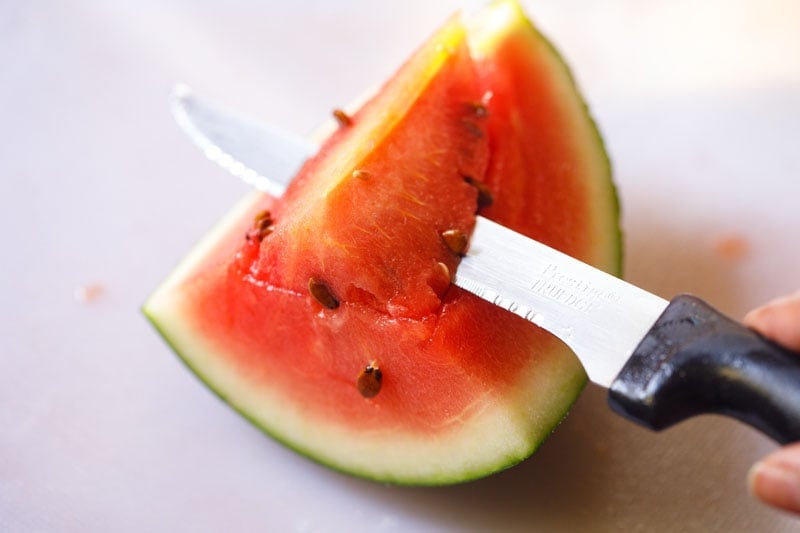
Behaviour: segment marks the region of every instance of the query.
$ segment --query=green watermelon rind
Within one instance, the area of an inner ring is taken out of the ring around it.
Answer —
[[[283,437],[280,433],[263,424],[246,410],[235,404],[219,389],[183,355],[177,344],[173,342],[168,333],[159,325],[157,317],[153,316],[144,306],[143,311],[154,327],[171,349],[178,355],[178,359],[209,389],[222,401],[258,429],[280,444],[320,465],[345,475],[376,482],[406,486],[430,487],[449,485],[474,481],[513,467],[532,456],[566,418],[569,411],[577,400],[587,381],[585,375],[576,374],[574,382],[565,385],[564,395],[572,398],[565,413],[555,418],[546,430],[534,436],[531,440],[533,446],[522,454],[505,456],[498,459],[495,464],[488,464],[481,468],[462,471],[460,475],[433,476],[426,479],[410,479],[399,476],[376,475],[372,471],[364,469],[356,469],[320,457],[306,448]]]
[[[164,302],[169,302],[173,313],[180,308],[169,296],[170,290],[192,273],[194,268],[216,245],[233,232],[252,203],[262,197],[259,192],[245,197],[194,246],[191,251],[173,270],[142,308],[144,314],[187,368],[219,398],[255,426],[278,442],[315,462],[345,474],[378,482],[408,486],[439,486],[471,481],[511,467],[531,456],[565,417],[569,407],[575,402],[586,382],[586,375],[581,371],[573,372],[568,368],[558,370],[563,374],[572,374],[561,380],[558,396],[560,408],[569,398],[569,404],[566,408],[552,409],[543,416],[536,427],[531,427],[525,438],[529,446],[511,453],[496,456],[474,468],[451,468],[445,472],[422,476],[406,476],[399,470],[394,474],[387,474],[385,470],[366,467],[361,468],[338,462],[284,436],[280,429],[263,422],[219,387],[214,380],[198,367],[186,353],[185,346],[170,333],[171,323],[169,318],[171,311],[164,308]],[[566,346],[558,345],[562,356],[568,358],[574,357]],[[548,385],[556,379],[556,375],[548,373]],[[535,391],[536,383],[531,383],[530,388]],[[485,435],[475,435],[479,439]]]
[[[605,183],[608,194],[609,210],[609,215],[614,222],[610,230],[614,233],[609,238],[608,243],[614,246],[613,259],[614,263],[608,267],[607,272],[619,277],[623,277],[624,251],[624,237],[620,223],[621,211],[621,204],[617,189],[613,179],[613,170],[611,161],[606,148],[606,143],[597,123],[592,116],[589,106],[570,67],[554,45],[526,16],[525,21],[532,31],[550,51],[552,55],[562,65],[562,70],[582,109],[582,115],[587,121],[601,156],[603,160]]]
[[[414,486],[434,486],[471,481],[511,467],[531,456],[564,419],[576,401],[587,382],[585,373],[579,370],[560,380],[558,408],[552,408],[527,435],[527,448],[499,456],[476,467],[412,477],[403,476],[401,472],[392,473],[341,463],[283,435],[279,428],[273,428],[237,402],[217,386],[212,377],[207,376],[188,356],[178,340],[168,330],[172,328],[153,301],[160,295],[168,293],[171,285],[176,284],[198,264],[239,219],[245,206],[251,204],[259,193],[246,197],[235,207],[202,239],[198,242],[143,306],[143,312],[166,342],[193,373],[222,400],[267,435],[300,454],[322,465],[345,474],[380,482]],[[622,267],[622,235],[619,223],[620,205],[611,175],[611,163],[598,128],[568,66],[549,40],[544,37],[526,17],[526,22],[557,59],[563,74],[581,108],[582,117],[587,120],[591,131],[591,139],[587,137],[586,142],[593,141],[605,167],[596,174],[603,179],[603,183],[594,185],[608,192],[604,223],[608,225],[608,237],[603,244],[609,251],[611,264],[605,266],[611,273],[619,275]],[[565,357],[574,358],[566,347],[561,347]]]
[[[603,168],[596,173],[603,181],[594,183],[595,187],[607,193],[605,200],[607,204],[607,240],[605,244],[612,248],[608,265],[594,265],[620,278],[623,274],[624,252],[623,246],[624,238],[620,222],[621,210],[620,199],[613,178],[613,170],[604,139],[597,123],[592,116],[589,106],[569,65],[553,43],[530,19],[516,0],[495,0],[485,11],[495,11],[494,16],[500,18],[504,16],[513,18],[522,24],[543,44],[557,64],[571,95],[580,108],[580,117],[585,120],[600,159],[599,164]],[[475,29],[470,27],[470,22],[479,21],[480,15],[468,21],[468,33],[476,33]],[[474,46],[481,37],[470,36],[470,46]]]

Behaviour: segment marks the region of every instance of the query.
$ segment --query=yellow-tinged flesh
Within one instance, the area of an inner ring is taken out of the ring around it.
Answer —
[[[325,159],[326,179],[320,186],[318,197],[325,197],[335,188],[352,177],[352,173],[360,167],[360,163],[372,152],[375,147],[380,145],[404,116],[440,70],[443,65],[466,37],[464,27],[455,16],[412,59],[412,63],[402,73],[403,77],[393,80],[391,90],[379,93],[373,101],[369,102],[368,106],[382,108],[381,115],[372,121],[377,127],[370,129],[361,129],[357,134],[345,139],[342,143],[337,145],[335,152],[329,154]],[[313,209],[314,205],[309,205],[308,209]],[[301,203],[298,208],[305,208]],[[304,218],[301,214],[298,218]]]

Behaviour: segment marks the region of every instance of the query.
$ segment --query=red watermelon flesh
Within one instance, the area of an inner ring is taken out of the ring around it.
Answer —
[[[527,457],[562,418],[586,381],[582,369],[566,348],[544,331],[449,284],[460,257],[443,233],[469,234],[478,204],[478,188],[464,179],[488,183],[494,202],[481,213],[607,269],[617,269],[619,253],[614,195],[602,146],[564,65],[512,2],[490,6],[469,28],[470,51],[463,25],[455,18],[433,36],[362,110],[326,141],[318,155],[306,164],[281,200],[254,194],[245,200],[199,245],[147,302],[144,310],[187,364],[226,401],[271,435],[312,458],[343,471],[383,481],[416,484],[452,483],[488,474]],[[253,234],[254,219],[266,209],[270,211],[270,230]]]
[[[352,117],[352,126],[342,128],[303,169],[273,211],[274,231],[263,241],[253,277],[269,284],[304,292],[311,277],[326,282],[337,299],[348,304],[361,304],[393,316],[420,319],[437,312],[459,257],[447,248],[440,234],[449,230],[467,235],[473,226],[476,209],[476,191],[463,177],[484,175],[488,157],[488,140],[482,129],[484,120],[470,104],[480,98],[478,82],[461,24],[454,20],[421,49],[376,98]]]
[[[576,88],[569,69],[551,45],[525,17],[519,6],[512,2],[495,4],[495,16],[474,18],[470,21],[471,44],[483,91],[488,95],[487,133],[490,141],[491,164],[483,180],[494,194],[494,202],[480,214],[576,257],[611,272],[619,271],[621,259],[617,198],[610,174],[610,165],[599,134]],[[501,32],[496,29],[505,23]]]

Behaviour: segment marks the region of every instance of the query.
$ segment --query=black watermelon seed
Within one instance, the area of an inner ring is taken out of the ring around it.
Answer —
[[[308,287],[309,292],[320,304],[329,309],[336,309],[339,305],[339,301],[334,296],[328,286],[323,282],[314,278],[309,278]]]
[[[464,177],[465,182],[474,187],[478,191],[477,203],[478,209],[490,206],[493,202],[493,196],[488,186],[484,183],[470,176]]]

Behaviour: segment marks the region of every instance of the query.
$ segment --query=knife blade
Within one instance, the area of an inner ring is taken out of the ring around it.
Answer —
[[[682,294],[668,301],[478,215],[468,250],[455,273],[454,284],[555,334],[576,353],[591,380],[609,389],[609,405],[618,413],[644,426],[658,431],[697,414],[716,413],[730,416],[757,428],[781,443],[800,439],[800,356],[766,339],[724,315],[697,297]],[[256,188],[279,197],[305,159],[317,152],[317,144],[204,101],[183,85],[177,85],[169,104],[179,126],[209,159]]]

